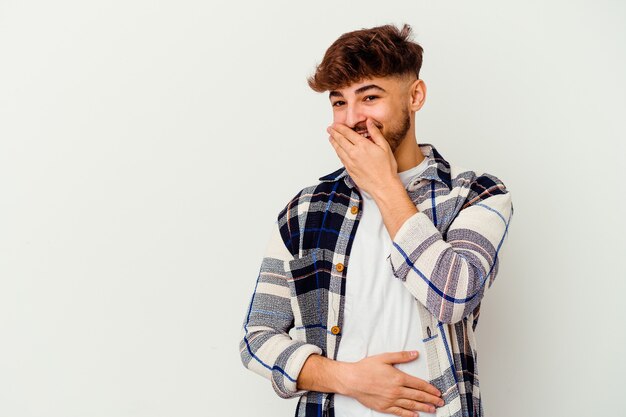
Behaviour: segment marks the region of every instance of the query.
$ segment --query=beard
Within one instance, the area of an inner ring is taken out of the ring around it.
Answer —
[[[381,128],[380,123],[374,122],[375,124],[387,141],[392,152],[394,152],[402,142],[406,136],[411,126],[411,118],[408,109],[404,108],[400,119],[397,123],[386,128]],[[365,123],[361,126],[355,126],[354,130],[366,130]]]
[[[398,124],[390,127],[388,131],[380,131],[386,139],[390,146],[392,152],[394,152],[402,142],[406,136],[411,126],[411,120],[409,112],[407,109],[403,109],[403,112],[401,120],[399,120]]]

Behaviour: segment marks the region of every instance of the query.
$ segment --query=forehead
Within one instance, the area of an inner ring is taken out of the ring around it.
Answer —
[[[340,89],[331,90],[329,93],[329,97],[338,96],[343,96],[356,95],[362,93],[369,92],[371,93],[373,89],[380,93],[385,92],[389,93],[395,91],[398,87],[400,83],[399,78],[392,76],[387,76],[385,77],[376,77],[364,79],[349,85]]]

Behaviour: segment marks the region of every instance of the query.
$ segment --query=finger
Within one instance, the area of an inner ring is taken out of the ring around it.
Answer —
[[[416,359],[419,355],[419,351],[401,351],[397,352],[391,352],[383,353],[378,355],[383,362],[390,364],[400,363],[404,363],[409,362]]]
[[[388,413],[399,416],[404,417],[414,417],[419,416],[419,413],[399,407],[394,406],[387,409],[385,412]]]
[[[437,388],[431,384],[421,379],[405,373],[403,373],[405,377],[404,384],[402,384],[406,387],[416,389],[430,394],[436,396],[440,396],[441,392]]]
[[[336,145],[342,149],[347,153],[349,152],[350,148],[352,148],[352,143],[348,140],[340,133],[335,130],[332,127],[328,127],[328,129],[326,129],[330,135],[331,143],[332,143],[334,139]]]
[[[366,126],[371,137],[374,143],[384,148],[389,145],[386,140],[380,131],[371,118],[366,119]]]
[[[329,136],[329,140],[331,144],[335,150],[342,163],[344,166],[351,161],[351,159],[347,152],[339,145],[336,139],[331,136]]]
[[[396,401],[396,405],[404,409],[416,411],[421,411],[431,413],[435,413],[436,409],[433,405],[413,400],[407,399],[400,399]]]
[[[405,387],[400,391],[400,398],[415,401],[422,403],[426,403],[429,405],[433,405],[438,407],[444,405],[443,399],[437,396],[423,391]]]
[[[354,143],[348,139],[343,134],[332,127],[328,127],[327,131],[337,142],[346,152],[349,152],[350,150],[354,145]]]
[[[364,140],[368,140],[347,126],[341,123],[333,123],[330,128],[336,131],[349,141],[351,144],[356,145],[360,144]]]

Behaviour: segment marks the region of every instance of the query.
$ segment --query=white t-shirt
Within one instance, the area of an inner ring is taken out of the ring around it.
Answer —
[[[399,370],[428,381],[428,373],[425,350],[421,334],[421,325],[416,303],[418,302],[393,274],[386,259],[391,250],[391,239],[385,226],[379,209],[372,197],[364,191],[360,190],[363,197],[361,217],[350,254],[350,265],[346,277],[346,291],[342,335],[337,354],[337,361],[355,362],[367,357],[381,353],[408,350],[418,350],[420,354],[415,361],[395,365]],[[353,398],[335,393],[334,407],[336,417],[377,417],[390,415],[377,412],[366,407]],[[404,185],[408,186],[410,179],[419,174],[428,166],[425,157],[419,165],[398,174]],[[435,416],[435,414],[419,411],[420,416]]]

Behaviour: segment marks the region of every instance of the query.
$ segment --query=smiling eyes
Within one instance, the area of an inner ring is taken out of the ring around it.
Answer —
[[[370,101],[370,102],[380,97],[376,96],[377,95],[369,95],[364,98],[365,101]],[[332,107],[338,107],[346,103],[343,102],[345,101],[340,101],[340,100],[333,103],[332,102]],[[370,100],[367,99],[372,99]]]

